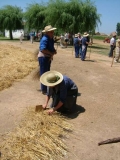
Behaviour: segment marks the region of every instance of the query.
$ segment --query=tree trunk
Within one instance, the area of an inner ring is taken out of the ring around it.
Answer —
[[[10,28],[9,32],[10,36],[10,40],[13,40],[12,30]]]

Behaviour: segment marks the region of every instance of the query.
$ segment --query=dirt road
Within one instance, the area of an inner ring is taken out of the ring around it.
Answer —
[[[74,114],[70,117],[69,122],[74,125],[74,129],[73,134],[65,141],[70,151],[66,156],[64,160],[120,160],[120,143],[106,144],[108,145],[98,146],[98,142],[111,138],[120,137],[120,63],[115,63],[111,68],[111,58],[101,55],[96,54],[91,51],[91,55],[90,60],[88,59],[89,51],[88,52],[86,61],[82,61],[78,58],[74,58],[71,48],[63,49],[59,47],[57,48],[58,54],[54,56],[54,59],[52,63],[51,70],[56,70],[72,78],[78,86],[79,90],[79,95],[77,101],[78,108],[78,112]],[[39,81],[33,81],[32,76],[34,70],[31,74],[19,82],[17,82],[11,87],[0,92],[0,125],[1,141],[7,131],[11,131],[18,125],[20,121],[23,117],[23,113],[27,110],[27,107],[31,107],[44,102],[45,96],[36,90],[39,89]],[[39,45],[37,42],[32,44],[29,42],[25,42],[21,45],[17,42],[11,43],[16,46],[20,46],[29,50],[34,51]],[[103,43],[103,45],[109,45],[104,43]],[[6,42],[0,42],[1,43],[8,43]],[[96,43],[101,43],[97,41]]]

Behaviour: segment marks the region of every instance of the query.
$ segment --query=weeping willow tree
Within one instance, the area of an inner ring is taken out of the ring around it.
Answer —
[[[36,29],[37,31],[44,28],[45,24],[44,21],[45,23],[45,14],[44,12],[46,8],[46,6],[36,3],[32,4],[29,4],[27,8],[26,9],[26,13],[25,11],[24,16],[26,23],[26,25],[29,30],[32,29]]]
[[[82,18],[81,22],[80,27],[82,31],[91,31],[95,30],[96,27],[98,27],[98,24],[101,24],[100,17],[102,15],[98,14],[97,13],[97,9],[94,5],[94,3],[89,0],[86,0],[86,2],[81,4],[80,9],[81,9],[82,17]]]
[[[51,24],[53,26],[57,28],[56,32],[65,32],[65,31],[73,33],[88,31],[88,32],[94,30],[97,26],[99,22],[101,25],[100,18],[100,14],[97,13],[97,9],[93,2],[92,2],[89,0],[72,0],[68,1],[62,0],[49,0],[49,2],[45,4],[37,4],[37,3],[29,5],[25,14],[25,18],[27,25],[29,28],[30,29],[38,29],[36,30],[42,29],[47,25]]]
[[[75,32],[82,31],[80,32],[89,31],[95,30],[99,22],[101,24],[100,18],[100,14],[97,13],[97,9],[94,4],[94,3],[89,0],[84,1],[80,0],[72,0],[68,1],[60,0],[50,0],[47,7],[46,14],[47,15],[45,21],[47,22],[45,23],[50,23],[58,28],[60,28],[65,31],[66,30],[70,32]]]
[[[0,10],[0,29],[3,30],[9,30],[10,36],[11,41],[13,38],[12,34],[12,30],[21,29],[23,28],[23,16],[22,9],[16,6],[12,6],[8,5],[6,6],[5,6],[1,9]]]

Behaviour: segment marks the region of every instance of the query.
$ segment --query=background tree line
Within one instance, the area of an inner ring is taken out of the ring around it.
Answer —
[[[118,37],[119,35],[120,37],[120,23],[117,23],[116,29]]]
[[[75,33],[80,32],[82,33],[86,31],[89,32],[93,33],[98,25],[99,24],[101,24],[100,17],[101,15],[97,13],[97,9],[93,2],[89,0],[71,0],[67,1],[63,0],[49,0],[49,2],[45,4],[46,3],[39,3],[41,4],[36,3],[30,4],[27,7],[25,12],[23,12],[23,11],[20,7],[7,5],[0,9],[0,30],[5,30],[5,29],[9,30],[10,34],[10,39],[13,39],[12,34],[12,30],[21,29],[25,27],[29,30],[33,29],[37,31],[42,30],[43,30],[45,26],[50,24],[55,27],[57,28],[56,32],[56,35],[60,35],[61,33],[68,32]]]

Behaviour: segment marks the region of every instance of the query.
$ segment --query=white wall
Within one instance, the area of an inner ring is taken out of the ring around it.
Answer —
[[[24,30],[22,29],[20,30],[16,30],[12,31],[13,38],[20,38],[21,32],[22,32],[24,36]],[[9,38],[9,31],[7,30],[5,30],[5,37]]]

